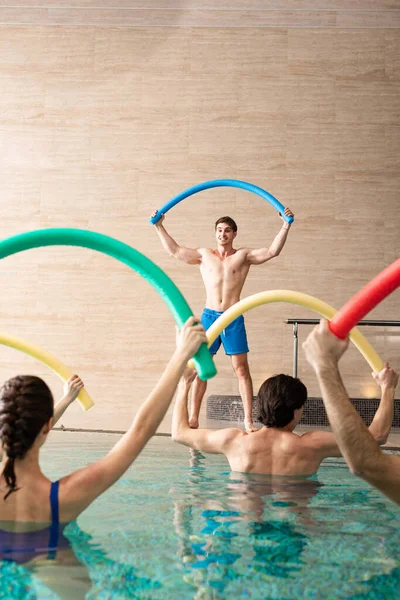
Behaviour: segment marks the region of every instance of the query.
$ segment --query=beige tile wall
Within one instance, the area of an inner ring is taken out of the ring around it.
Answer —
[[[197,314],[202,310],[204,296],[198,268],[177,263],[165,255],[147,219],[152,209],[187,187],[204,180],[226,177],[242,179],[263,186],[296,212],[296,221],[281,257],[251,271],[243,296],[267,289],[285,288],[306,292],[339,307],[378,271],[399,257],[400,42],[395,2],[381,2],[381,23],[363,25],[355,13],[349,28],[349,3],[336,2],[322,7],[336,12],[332,28],[311,27],[310,21],[278,28],[223,27],[205,0],[194,3],[175,2],[177,9],[204,8],[192,27],[59,27],[3,25],[0,29],[0,233],[2,237],[41,227],[77,227],[102,232],[131,244],[160,265],[176,282]],[[0,265],[0,299],[1,329],[45,347],[82,375],[97,406],[86,415],[74,406],[63,420],[65,426],[123,430],[160,373],[174,346],[174,326],[168,309],[150,285],[122,264],[85,249],[49,248],[26,252],[3,260]],[[169,213],[166,223],[171,234],[184,245],[213,245],[213,221],[224,213],[239,221],[238,244],[255,247],[270,243],[281,225],[273,209],[259,198],[238,190],[211,190],[188,199]],[[257,387],[266,376],[281,371],[292,372],[292,328],[284,323],[286,317],[314,317],[308,310],[287,304],[260,307],[247,315],[252,373]],[[376,395],[369,367],[353,348],[343,361],[343,374],[352,396]],[[47,377],[57,395],[62,390],[57,378],[39,364],[13,350],[0,347],[0,378],[28,371]],[[386,332],[378,329],[365,332],[378,351],[400,369],[400,329]],[[217,357],[219,376],[209,385],[210,393],[234,393],[237,388],[227,357]],[[33,11],[59,7],[85,6],[88,20],[93,7],[135,8],[135,2],[24,3]],[[372,318],[400,319],[399,291],[374,310]],[[301,358],[300,371],[312,395],[319,393],[312,374]],[[368,20],[376,3],[361,1],[352,4]],[[266,4],[251,0],[236,5],[249,11],[248,19],[257,18],[254,10]],[[3,10],[25,11],[15,2],[0,2],[0,21],[6,23]],[[224,2],[219,8],[235,7],[235,2]],[[302,2],[302,9],[312,9],[312,3]],[[287,12],[297,3],[285,2]],[[309,328],[300,329],[302,340]]]
[[[274,28],[278,27],[359,28],[395,28],[400,26],[400,11],[398,3],[394,0],[382,0],[378,2],[371,0],[320,0],[317,5],[311,0],[288,0],[278,3],[271,0],[223,0],[216,3],[209,0],[176,0],[172,2],[157,0],[146,3],[140,0],[0,0],[0,23],[14,25],[18,24],[85,26],[107,27],[111,26],[126,27],[226,27]]]

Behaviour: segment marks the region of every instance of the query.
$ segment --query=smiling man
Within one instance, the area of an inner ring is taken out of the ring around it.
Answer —
[[[180,246],[168,233],[163,224],[165,217],[164,215],[155,225],[163,247],[172,256],[188,264],[199,265],[206,292],[206,305],[201,320],[206,330],[217,320],[220,315],[238,301],[249,270],[252,265],[260,265],[279,255],[286,241],[290,226],[286,220],[270,246],[257,249],[242,248],[234,249],[233,244],[237,234],[237,225],[231,217],[225,216],[218,219],[215,224],[216,249],[200,248],[194,249]],[[229,325],[214,342],[210,348],[210,354],[215,355],[222,343],[227,355],[231,357],[232,365],[237,377],[244,410],[244,423],[246,431],[251,432],[255,430],[253,425],[252,414],[253,387],[247,357],[249,351],[243,316],[240,316]],[[194,429],[198,428],[198,421],[202,400],[208,384],[197,377],[194,383],[189,425]],[[287,207],[283,213],[287,216],[293,216],[292,211]]]

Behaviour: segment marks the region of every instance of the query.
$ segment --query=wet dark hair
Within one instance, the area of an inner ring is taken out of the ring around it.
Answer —
[[[268,378],[260,387],[257,397],[258,419],[262,424],[268,427],[282,428],[289,424],[294,418],[294,411],[302,407],[307,399],[307,388],[298,378],[294,378],[288,375],[282,374]]]
[[[17,376],[6,381],[0,389],[0,441],[7,456],[7,460],[2,474],[9,490],[5,496],[4,500],[13,492],[17,491],[16,480],[14,465],[16,459],[23,459],[33,444],[42,428],[53,415],[53,396],[46,383],[38,377],[32,376]]]
[[[230,217],[229,216],[225,216],[218,219],[215,224],[215,231],[220,223],[225,223],[231,227],[234,232],[237,232],[237,225],[235,221]]]

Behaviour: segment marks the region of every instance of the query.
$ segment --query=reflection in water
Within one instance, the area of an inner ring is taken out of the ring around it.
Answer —
[[[184,569],[183,581],[198,590],[194,596],[195,600],[204,599],[219,598],[227,583],[235,577],[235,572],[231,567],[241,555],[230,551],[230,540],[238,534],[229,530],[239,514],[235,511],[231,511],[221,506],[221,501],[202,500],[201,482],[207,479],[202,461],[204,457],[200,452],[190,449],[190,465],[187,482],[178,489],[172,487],[170,491],[174,504],[174,524],[176,533],[178,537],[178,555],[182,561]],[[197,511],[202,508],[201,514],[200,529],[197,523]]]
[[[374,575],[367,581],[362,583],[362,584],[366,590],[356,595],[348,596],[347,600],[395,600],[399,599],[400,581],[400,568],[396,568],[391,571],[390,575],[384,574],[378,575]]]
[[[292,600],[300,598],[325,598],[326,589],[330,589],[332,599],[346,598],[353,600],[397,599],[400,580],[399,562],[397,557],[399,513],[396,507],[383,503],[380,495],[370,488],[365,488],[363,482],[352,478],[353,487],[346,482],[347,471],[343,468],[343,478],[331,479],[324,471],[324,485],[314,476],[308,479],[293,477],[280,477],[230,472],[212,479],[209,461],[206,474],[204,467],[204,457],[196,451],[190,451],[190,467],[186,482],[171,489],[175,510],[175,530],[179,538],[179,554],[184,570],[184,581],[197,589],[194,598],[213,599],[245,595],[258,598],[278,598]],[[332,472],[338,476],[337,464]]]
[[[92,537],[81,529],[75,524],[74,529],[69,532],[69,536],[78,559],[82,561],[89,569],[92,582],[92,587],[89,595],[86,596],[87,600],[94,600],[100,598],[137,598],[140,593],[144,591],[151,597],[151,591],[160,588],[161,584],[156,578],[151,579],[139,574],[133,565],[111,559],[103,549],[97,544],[93,543]],[[140,547],[136,550],[140,553]]]
[[[184,581],[198,589],[195,598],[220,598],[227,584],[240,577],[239,570],[232,567],[237,560],[246,558],[248,577],[253,572],[261,572],[264,577],[285,578],[295,574],[301,567],[301,555],[307,544],[307,536],[297,530],[295,525],[288,519],[294,514],[300,522],[313,522],[307,514],[310,499],[317,495],[321,485],[318,481],[289,477],[272,477],[261,475],[231,473],[227,485],[227,493],[224,498],[213,499],[212,494],[204,495],[203,483],[205,475],[204,457],[200,452],[190,449],[190,466],[185,487],[171,488],[170,493],[174,500],[174,523],[179,542],[179,555],[184,566]],[[251,544],[246,545],[246,557],[244,557],[239,538],[244,535]],[[194,512],[202,514],[200,524]]]
[[[36,597],[37,593],[36,578],[64,600],[84,598],[92,585],[86,566],[79,561],[71,548],[71,543],[64,531],[70,526],[64,524],[47,526],[35,523],[16,523],[1,522],[0,527],[0,565],[2,585],[12,597]],[[41,590],[40,597],[45,593]],[[17,584],[18,594],[15,588]],[[24,590],[22,594],[21,585]]]
[[[159,588],[161,584],[156,580],[138,575],[134,566],[110,559],[100,545],[93,542],[93,538],[85,532],[74,522],[66,526],[65,533],[71,547],[58,549],[51,558],[48,552],[30,553],[30,560],[24,563],[9,560],[0,562],[1,581],[0,598],[22,598],[26,599],[47,598],[49,589],[64,600],[108,598],[137,598],[138,593]]]
[[[397,600],[400,581],[400,562],[398,556],[398,533],[400,525],[400,508],[394,506],[362,481],[350,475],[343,461],[329,461],[314,478],[307,479],[259,476],[227,472],[225,460],[217,456],[204,457],[192,450],[187,468],[187,449],[166,444],[165,440],[155,440],[125,477],[78,519],[82,528],[72,523],[64,530],[72,548],[57,553],[57,562],[47,560],[46,553],[25,565],[0,563],[0,598],[53,600],[60,598],[163,600],[201,600],[249,597],[255,600],[343,599],[354,600]],[[65,463],[65,453],[60,453],[58,469]],[[56,456],[52,453],[50,458],[52,466]]]

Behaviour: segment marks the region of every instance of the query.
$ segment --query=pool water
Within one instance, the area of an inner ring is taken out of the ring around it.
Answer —
[[[307,481],[294,478],[273,478],[230,473],[226,460],[220,456],[205,456],[173,443],[170,438],[156,436],[122,479],[80,516],[77,523],[70,524],[66,531],[73,550],[59,553],[57,561],[50,561],[43,555],[25,566],[4,562],[0,564],[0,598],[52,599],[57,598],[176,600],[234,598],[289,600],[311,599],[392,600],[400,599],[400,562],[399,553],[400,509],[359,479],[352,477],[342,459],[326,460],[317,475]],[[50,478],[55,479],[103,456],[119,438],[111,434],[53,432],[43,452],[42,463],[44,471]]]

